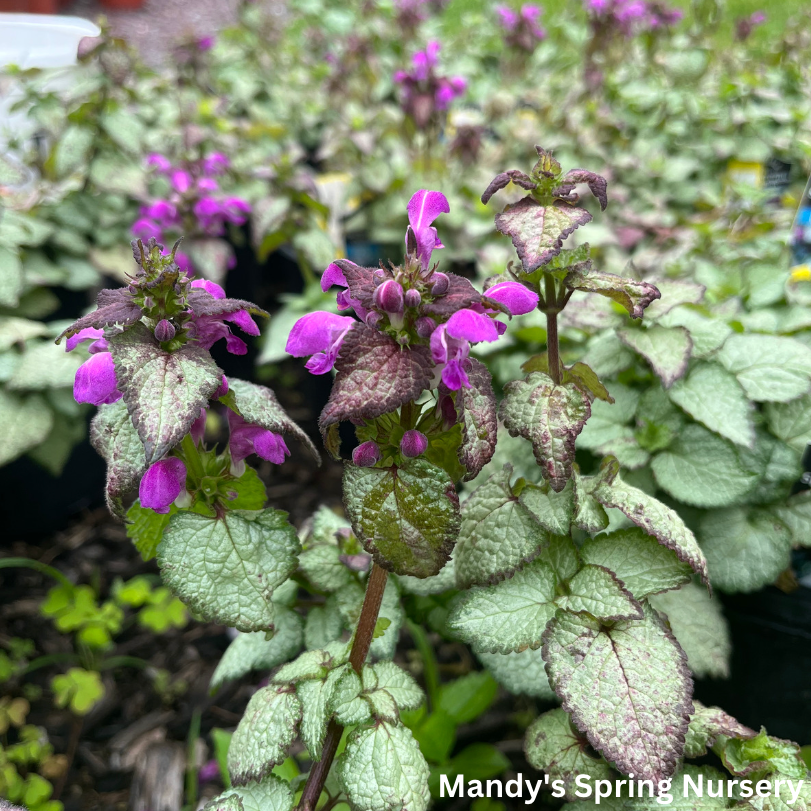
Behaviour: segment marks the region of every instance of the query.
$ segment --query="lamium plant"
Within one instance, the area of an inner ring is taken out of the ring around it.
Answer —
[[[314,811],[344,802],[357,811],[424,811],[431,798],[424,737],[413,713],[425,700],[413,676],[392,662],[405,616],[400,594],[448,597],[436,627],[446,637],[466,644],[507,688],[560,702],[561,708],[542,714],[527,730],[527,760],[560,784],[558,795],[574,802],[578,774],[611,786],[618,808],[652,808],[677,775],[722,779],[716,768],[683,764],[713,750],[732,774],[773,784],[807,777],[797,746],[748,729],[722,711],[693,702],[691,669],[670,609],[684,599],[701,606],[710,600],[708,564],[693,533],[675,511],[622,478],[618,459],[608,455],[596,471],[580,471],[575,446],[596,401],[613,402],[611,394],[585,362],[562,363],[558,342],[558,317],[576,292],[606,296],[638,320],[661,293],[656,286],[594,269],[587,242],[571,248],[563,241],[593,219],[578,195],[587,188],[603,210],[608,203],[606,179],[583,168],[566,171],[541,147],[532,171],[510,170],[497,175],[482,196],[483,205],[511,185],[527,193],[495,216],[496,229],[511,239],[520,260],[478,290],[465,278],[440,269],[433,252],[443,247],[434,224],[450,208],[441,191],[420,190],[410,199],[403,262],[374,268],[337,258],[321,275],[322,291],[337,288],[337,312],[317,311],[297,320],[286,346],[315,375],[335,372],[331,392],[318,423],[331,457],[341,459],[340,424],[353,424],[358,443],[343,465],[345,519],[323,507],[297,533],[283,512],[267,507],[264,487],[246,461],[253,453],[281,465],[289,452],[283,436],[292,435],[318,456],[305,434],[285,415],[270,389],[223,376],[208,351],[222,337],[232,352],[244,351],[233,325],[254,336],[259,308],[227,297],[217,284],[192,280],[155,240],[133,243],[136,268],[126,289],[101,292],[98,308],[64,332],[69,348],[91,339],[91,356],[76,373],[76,399],[100,407],[92,428],[94,445],[108,462],[107,500],[146,558],[155,555],[165,581],[197,615],[240,631],[212,676],[212,690],[253,670],[271,670],[268,682],[254,693],[231,741],[227,759],[232,787],[208,804],[209,811]],[[524,378],[507,383],[499,405],[487,367],[471,355],[477,345],[496,342],[512,318],[538,309],[546,319],[547,351],[524,362]],[[495,452],[499,423],[531,444],[538,475],[515,477],[511,467],[482,474]],[[312,763],[309,773],[290,782],[278,774],[298,735]],[[231,438],[223,449],[206,445],[205,421],[209,409],[225,409]],[[748,799],[743,786],[717,807],[776,808]],[[811,796],[802,786],[788,808],[804,809]],[[648,799],[630,791],[631,780],[651,783]],[[460,507],[459,488],[475,478],[477,484]],[[426,671],[426,684],[434,702],[437,686]],[[126,510],[125,498],[137,489],[139,498]]]

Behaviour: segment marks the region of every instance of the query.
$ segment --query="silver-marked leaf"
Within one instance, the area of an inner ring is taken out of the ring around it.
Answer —
[[[429,349],[424,346],[402,347],[390,337],[359,322],[348,333],[343,343],[335,367],[338,373],[334,381],[330,397],[319,418],[319,428],[325,434],[330,425],[352,418],[372,419],[395,410],[404,403],[415,400],[423,390],[430,387],[434,367]]]
[[[560,492],[571,477],[575,451],[575,441],[591,413],[589,398],[578,388],[572,384],[556,385],[549,376],[541,372],[533,372],[523,380],[512,381],[504,387],[505,396],[500,406],[499,416],[512,436],[520,435],[532,442],[534,453],[545,479],[549,481],[553,490]]]
[[[275,630],[270,640],[266,639],[266,632],[240,633],[227,648],[211,679],[210,690],[215,692],[224,682],[238,679],[252,671],[261,670],[269,670],[290,659],[298,653],[302,644],[302,619],[296,612],[278,606],[273,619]]]
[[[719,318],[709,317],[690,307],[679,306],[668,312],[657,321],[664,326],[671,327],[681,326],[687,329],[690,334],[693,345],[693,356],[699,358],[707,358],[713,355],[733,332],[732,328],[724,321]],[[653,313],[665,299],[665,297],[648,309],[647,318],[656,317]],[[664,297],[669,294],[665,290]]]
[[[344,501],[355,535],[380,566],[399,574],[426,577],[436,574],[448,560],[460,526],[459,501],[452,481],[444,470],[422,459],[413,459],[400,467],[382,468],[363,468],[347,463],[344,472]]]
[[[275,775],[270,775],[260,783],[253,783],[240,787],[227,789],[218,797],[208,802],[203,811],[292,811],[294,803],[294,798],[292,790],[289,784]]]
[[[297,682],[303,680],[322,680],[326,678],[329,670],[337,665],[330,653],[324,649],[304,651],[294,661],[290,662],[279,669],[272,679],[274,683],[281,684],[289,682]]]
[[[54,419],[53,413],[42,396],[35,394],[24,396],[10,393],[0,388],[0,434],[3,438],[0,444],[0,465],[8,463],[45,440],[53,427]]]
[[[125,332],[110,338],[108,342],[114,361],[118,385],[145,449],[147,465],[162,457],[181,441],[222,382],[222,373],[207,350],[196,344],[188,344],[173,353],[163,350],[145,326],[140,323]]]
[[[467,471],[463,481],[472,480],[490,460],[495,452],[498,427],[496,401],[492,386],[492,378],[486,366],[478,360],[468,359],[464,364],[471,388],[462,387],[456,395],[456,404],[462,426],[462,442],[458,454],[460,461]]]
[[[503,234],[510,236],[526,273],[531,273],[560,252],[563,246],[563,240],[577,228],[591,221],[593,217],[587,210],[573,206],[563,201],[558,201],[548,206],[542,206],[529,196],[508,207],[494,218],[496,227]]]
[[[603,467],[597,476],[582,476],[576,472],[574,478],[574,506],[573,521],[574,525],[586,532],[593,533],[599,532],[607,528],[609,523],[608,517],[600,502],[594,496],[594,490],[605,482],[611,483],[618,473],[619,465],[615,459],[613,464]]]
[[[660,613],[664,615],[675,637],[687,656],[689,666],[694,675],[700,678],[729,678],[731,643],[729,630],[718,600],[709,596],[706,590],[693,583],[689,583],[678,590],[652,596],[648,602]]]
[[[309,547],[299,555],[299,566],[315,589],[328,593],[336,591],[353,581],[352,573],[340,559],[341,552],[337,545],[320,543]]]
[[[30,391],[72,387],[77,370],[84,360],[79,352],[67,353],[49,341],[40,343],[29,344],[19,357],[19,361],[7,383],[7,390]]]
[[[656,455],[651,464],[657,483],[672,496],[687,504],[702,507],[723,507],[739,501],[758,483],[759,472],[744,464],[739,454],[731,443],[699,425],[693,424],[686,426],[679,434],[675,442],[664,451]]]
[[[372,714],[376,719],[396,724],[399,720],[399,714],[397,706],[391,695],[386,690],[371,690],[362,696],[371,709]]]
[[[316,606],[308,611],[304,633],[304,639],[305,647],[309,650],[322,649],[330,643],[339,640],[342,635],[344,627],[343,617],[337,607],[337,602],[331,597],[324,606]]]
[[[535,559],[547,539],[547,534],[525,506],[514,496],[510,486],[511,468],[507,465],[503,470],[492,474],[488,480],[474,491],[465,503],[462,512],[462,521],[455,556],[456,582],[458,588],[494,583],[509,577],[524,563]]]
[[[592,781],[600,779],[611,779],[612,771],[606,762],[589,754],[587,739],[573,727],[567,714],[563,709],[553,709],[539,716],[528,728],[525,735],[525,752],[529,763],[534,767],[548,774],[550,780],[563,779],[567,799],[574,800],[574,778],[579,775],[587,775]]]
[[[522,171],[518,170],[508,170],[497,175],[490,183],[481,197],[481,202],[486,205],[495,193],[504,188],[511,182],[527,190],[532,190],[538,185],[531,177]]]
[[[549,683],[540,647],[536,650],[528,648],[519,653],[493,654],[478,652],[477,657],[503,687],[512,693],[519,695],[526,695],[548,701],[558,701],[557,697]]]
[[[274,589],[281,584],[294,572],[300,547],[295,530],[288,522],[286,513],[270,509],[259,512],[230,512],[217,520],[189,512],[179,512],[173,515],[158,547],[157,559],[164,581],[193,610],[212,620],[248,632],[274,629],[274,612],[271,596]]]
[[[363,688],[360,678],[354,670],[350,667],[344,669],[337,682],[330,698],[329,711],[342,726],[352,726],[367,722],[371,717],[371,706],[360,696]]]
[[[790,498],[783,504],[772,508],[772,511],[777,517],[791,532],[793,545],[811,547],[811,491],[801,491]]]
[[[105,492],[108,509],[116,516],[123,518],[125,513],[123,502],[123,496],[137,485],[147,466],[143,444],[133,424],[127,408],[122,399],[115,403],[101,405],[90,426],[90,441],[93,447],[107,463],[106,487]]]
[[[648,595],[677,588],[690,580],[692,568],[689,564],[681,562],[673,551],[660,544],[657,539],[636,526],[586,540],[579,550],[584,563],[602,566],[614,573],[633,596],[640,600]]]
[[[229,265],[234,263],[235,259],[233,248],[227,241],[213,237],[193,237],[184,241],[184,251],[188,254],[192,267],[204,278],[219,284],[224,284]]]
[[[692,342],[687,331],[681,327],[666,328],[660,325],[654,325],[646,329],[634,328],[617,330],[617,335],[624,344],[644,357],[661,380],[666,389],[685,374],[692,349]]]
[[[596,271],[583,272],[579,271],[573,271],[568,274],[565,280],[566,285],[571,289],[600,294],[615,301],[625,308],[633,318],[641,318],[646,307],[655,300],[659,299],[661,294],[656,287],[646,282],[642,282],[608,273]]]
[[[653,318],[658,320],[675,309],[681,307],[681,311],[686,310],[681,305],[691,304],[696,305],[703,301],[707,289],[704,285],[685,279],[675,279],[658,277],[651,280],[663,296],[653,304],[646,314],[648,318]],[[726,334],[732,334],[730,329]],[[666,326],[675,326],[670,323]],[[695,312],[693,309],[687,312]],[[687,327],[686,323],[681,325]]]
[[[614,574],[604,567],[586,564],[574,576],[568,584],[568,593],[558,598],[558,604],[563,608],[574,613],[585,612],[599,619],[610,621],[633,619],[642,619],[643,614],[641,605],[637,601],[619,582]]]
[[[312,760],[318,762],[321,758],[323,745],[330,716],[329,709],[331,698],[336,685],[343,674],[343,669],[339,668],[329,672],[325,680],[305,680],[297,683],[296,690],[302,709],[300,732],[301,738]]]
[[[142,317],[142,312],[133,299],[132,293],[126,288],[100,290],[97,297],[97,309],[79,319],[61,333],[56,340],[57,344],[64,338],[74,335],[86,328],[92,327],[98,329],[115,326],[126,327],[137,323]]]
[[[376,690],[384,690],[393,698],[399,710],[417,709],[425,699],[424,693],[412,676],[393,662],[380,662],[374,665],[368,666],[372,668],[377,678]]]
[[[609,628],[586,616],[560,611],[545,632],[543,653],[552,685],[577,728],[586,734],[591,744],[624,773],[633,773],[639,779],[662,780],[673,774],[682,755],[689,716],[692,711],[692,685],[684,654],[658,615],[649,606],[644,606],[644,619],[619,622]]]
[[[682,562],[689,564],[705,583],[708,583],[707,562],[692,532],[675,511],[643,491],[624,482],[617,477],[611,483],[603,482],[594,489],[594,496],[603,506],[618,508],[635,524],[654,537],[664,546],[673,551]]]
[[[707,512],[699,523],[698,532],[710,568],[712,585],[726,592],[751,592],[771,583],[789,566],[792,540],[791,532],[771,513],[761,510],[748,511],[742,507],[723,510]]]
[[[366,811],[425,811],[430,800],[430,793],[428,785],[429,767],[409,729],[401,725],[379,722],[371,726],[356,728],[349,736],[345,750],[336,763],[338,778],[351,806]]]
[[[723,366],[735,375],[749,397],[757,402],[787,402],[811,391],[811,348],[793,338],[758,334],[734,334],[728,338],[716,357]]]
[[[464,641],[472,645],[476,652],[505,653],[539,647],[544,629],[557,610],[555,603],[557,581],[551,566],[537,560],[527,565],[508,580],[482,588],[473,588],[459,595],[454,602],[447,620],[449,627]]]
[[[25,279],[23,269],[18,252],[0,244],[0,305],[7,307],[17,307],[21,295],[23,291]]]
[[[290,434],[303,443],[320,464],[320,454],[306,433],[288,416],[279,403],[274,392],[269,388],[241,380],[228,377],[229,392],[233,393],[235,403],[242,417],[248,422],[259,426],[275,433]]]
[[[755,431],[752,419],[752,407],[737,379],[720,365],[713,363],[703,363],[692,368],[687,377],[677,381],[669,391],[670,399],[691,416],[711,430],[737,444],[751,448],[755,441]]]
[[[570,530],[574,507],[574,482],[570,480],[564,488],[557,494],[546,481],[540,485],[526,484],[520,493],[519,500],[532,514],[538,523],[548,532],[555,535],[568,535]]]
[[[258,690],[252,697],[239,724],[232,737],[228,752],[228,769],[233,783],[237,786],[260,780],[269,775],[273,767],[286,759],[288,750],[295,738],[302,710],[300,700],[291,686],[273,684]]]
[[[768,403],[765,409],[769,428],[773,434],[801,453],[811,439],[811,395],[807,395],[787,403]]]
[[[574,576],[581,566],[578,550],[571,538],[567,535],[551,535],[548,543],[541,552],[537,559],[549,565],[552,569],[558,582],[566,582]]]
[[[767,779],[771,784],[767,790],[768,794],[764,797],[756,795],[747,800],[741,800],[732,807],[737,811],[811,811],[811,783],[806,779],[794,782],[794,791],[798,792],[796,801],[792,801],[795,792],[787,793],[787,785],[785,781],[778,785],[778,780],[783,776],[779,773]],[[781,795],[777,796],[778,787]]]
[[[456,546],[455,545],[450,559],[437,575],[427,578],[421,579],[408,576],[402,576],[397,579],[404,592],[421,596],[427,596],[439,594],[455,587],[456,580],[455,567]]]
[[[756,737],[757,733],[744,725],[718,707],[708,707],[694,700],[694,712],[690,720],[685,742],[684,756],[688,758],[697,758],[705,755],[710,748],[714,746],[719,737],[750,739]]]

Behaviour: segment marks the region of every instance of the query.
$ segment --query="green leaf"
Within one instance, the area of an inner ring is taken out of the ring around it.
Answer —
[[[160,514],[150,509],[141,507],[137,499],[126,513],[127,529],[127,535],[133,542],[145,562],[155,557],[158,545],[168,524],[171,517],[178,509],[172,504],[169,512],[165,514]]]
[[[589,617],[560,611],[547,629],[543,651],[551,683],[577,728],[586,734],[591,744],[624,773],[633,773],[639,779],[663,780],[673,774],[681,757],[691,704],[692,684],[684,655],[654,610],[644,605],[645,617],[641,620],[619,622],[608,627]]]
[[[288,783],[274,775],[270,775],[260,783],[247,785],[233,789],[228,789],[219,796],[213,799],[206,804],[204,811],[292,811],[294,804],[293,792]]]
[[[720,348],[733,331],[722,319],[705,316],[694,308],[687,306],[678,306],[660,318],[658,323],[667,327],[685,327],[689,333],[693,344],[693,357],[706,358],[710,356]]]
[[[634,523],[650,535],[654,536],[661,544],[675,553],[679,560],[691,566],[704,582],[708,582],[707,563],[694,535],[676,512],[640,489],[630,486],[617,477],[611,482],[603,481],[594,489],[594,496],[604,507],[616,507]]]
[[[754,738],[757,733],[742,724],[718,707],[706,707],[698,701],[694,701],[694,712],[690,720],[685,742],[684,756],[688,758],[697,758],[706,754],[708,750],[712,748],[721,737],[732,738]]]
[[[676,382],[669,393],[671,400],[691,416],[711,430],[739,445],[751,448],[755,441],[755,431],[751,416],[752,407],[737,379],[717,363],[696,364],[685,379]]]
[[[360,678],[352,667],[343,669],[340,677],[337,681],[330,697],[328,709],[335,717],[338,723],[346,727],[364,723],[371,719],[371,707],[361,696],[363,688]]]
[[[54,424],[48,435],[42,443],[31,449],[28,453],[29,457],[39,464],[54,476],[60,475],[72,452],[73,448],[85,438],[86,430],[85,423],[76,419],[76,415],[66,416],[57,409],[54,413]]]
[[[642,282],[608,273],[590,270],[585,271],[578,269],[569,273],[565,279],[565,284],[571,289],[594,293],[610,298],[626,309],[633,318],[642,318],[645,308],[655,300],[660,298],[660,292],[656,287],[646,282]]]
[[[495,654],[480,652],[476,654],[481,662],[504,688],[515,694],[532,696],[547,701],[557,701],[557,697],[549,684],[541,649],[533,650],[529,648],[519,653]]]
[[[767,735],[764,729],[754,737],[736,737],[725,743],[722,759],[725,766],[734,774],[740,776],[753,776],[764,773],[775,772],[782,776],[797,780],[808,780],[808,771],[800,753],[800,747],[794,742],[783,740]]]
[[[320,761],[324,740],[330,715],[329,711],[330,701],[337,683],[349,665],[338,668],[330,671],[325,680],[306,680],[298,682],[296,686],[296,691],[302,707],[301,728],[301,739],[313,761]]]
[[[270,774],[272,767],[285,761],[287,750],[294,741],[302,710],[300,699],[290,686],[272,684],[257,691],[248,703],[244,714],[231,740],[228,755],[228,768],[234,785],[240,786],[253,781],[260,781]]]
[[[77,715],[86,715],[104,695],[105,689],[98,671],[90,671],[79,668],[71,668],[64,674],[54,676],[51,683],[55,696],[55,702],[58,707],[67,707]]]
[[[558,605],[574,613],[587,613],[599,619],[610,621],[633,619],[642,619],[643,614],[641,606],[619,582],[614,574],[604,567],[587,564],[575,574],[568,585],[568,593],[558,599]]]
[[[794,495],[782,505],[774,507],[772,511],[783,524],[788,528],[792,535],[792,544],[802,546],[811,546],[811,492],[804,491]]]
[[[46,325],[40,322],[23,318],[11,317],[0,317],[0,352],[5,352],[16,344],[22,346],[30,339],[48,335],[50,331]]]
[[[447,759],[454,746],[456,738],[456,724],[446,713],[440,710],[436,710],[424,718],[422,722],[412,730],[415,739],[418,743],[423,756],[433,762],[444,763]]]
[[[179,512],[173,516],[158,548],[158,563],[164,580],[191,609],[207,618],[247,632],[273,629],[275,611],[270,599],[274,589],[283,583],[296,568],[296,555],[300,548],[295,530],[288,522],[286,513],[269,509],[259,513],[228,513],[218,520],[187,512]]]
[[[400,598],[399,589],[393,577],[387,581],[379,613],[380,619],[388,620],[388,625],[382,631],[380,635],[373,638],[370,649],[370,654],[374,657],[380,659],[392,659],[395,655],[399,633],[405,618]]]
[[[83,360],[80,353],[67,353],[62,349],[49,341],[30,345],[21,355],[20,361],[8,383],[8,390],[40,390],[58,388],[72,388],[76,372]]]
[[[801,453],[811,439],[811,395],[807,395],[787,403],[769,403],[766,407],[766,414],[769,427],[773,434]]]
[[[793,338],[755,334],[735,334],[730,337],[716,356],[720,363],[737,377],[750,399],[761,402],[787,402],[809,392],[811,388],[811,348]]]
[[[269,670],[294,657],[302,646],[302,619],[297,613],[277,605],[274,617],[275,630],[269,640],[265,632],[241,633],[234,639],[226,650],[211,678],[210,689],[213,693],[227,681],[238,679],[252,671],[259,670]]]
[[[338,778],[352,806],[367,811],[426,811],[430,798],[428,783],[429,768],[410,731],[404,726],[380,722],[370,727],[358,727],[349,736],[345,751],[336,762]]]
[[[774,515],[765,511],[734,508],[705,513],[697,529],[709,566],[713,585],[722,591],[731,592],[751,592],[771,583],[790,565],[791,533]]]
[[[459,503],[452,480],[445,471],[421,459],[408,460],[402,467],[380,468],[363,468],[347,463],[344,469],[344,501],[355,535],[380,566],[399,574],[428,577],[437,573],[448,560],[460,526]]]
[[[305,647],[309,650],[314,649],[322,649],[328,644],[341,638],[344,626],[343,617],[335,604],[328,601],[324,607],[318,606],[311,608],[307,615],[304,636]]]
[[[641,599],[651,594],[677,588],[688,581],[692,574],[692,567],[688,564],[681,562],[673,551],[660,544],[657,539],[636,526],[586,540],[579,550],[583,563],[601,566],[613,572],[634,597]]]
[[[339,667],[348,660],[348,647],[337,642],[325,649],[306,651],[301,654],[293,661],[283,666],[273,677],[273,682],[279,684],[311,679],[322,680],[327,676],[329,670]]]
[[[519,494],[519,502],[526,507],[541,527],[551,534],[558,535],[569,535],[574,505],[574,483],[569,481],[564,489],[558,493],[553,490],[547,481],[540,485],[526,484]]]
[[[510,486],[511,468],[507,465],[502,471],[492,474],[488,480],[474,491],[464,504],[461,527],[455,553],[456,580],[458,588],[467,588],[475,584],[482,585],[499,581],[511,576],[522,564],[535,558],[547,539],[547,535],[528,509],[515,498]]]
[[[760,474],[744,465],[739,455],[730,443],[698,425],[687,425],[672,445],[653,459],[651,466],[657,482],[671,496],[689,505],[703,507],[724,507],[741,500],[757,483]]]
[[[392,698],[400,711],[418,708],[423,702],[425,697],[422,690],[411,675],[392,662],[380,662],[374,665],[370,666],[376,678],[376,685],[375,690],[385,690]]]
[[[101,124],[104,130],[115,143],[127,152],[137,156],[142,148],[142,140],[144,136],[144,126],[136,115],[122,108],[118,108],[104,114],[101,118]]]
[[[236,493],[236,498],[228,502],[229,510],[262,510],[267,502],[267,495],[264,483],[253,468],[247,467],[244,473],[238,479],[228,482],[228,488]]]
[[[491,675],[485,671],[473,672],[447,683],[442,686],[437,704],[439,709],[443,711],[457,724],[469,723],[485,712],[490,706],[495,698],[497,691],[497,684]]]
[[[142,323],[136,325],[108,340],[116,371],[116,378],[134,425],[143,443],[148,465],[160,459],[181,441],[221,383],[222,373],[206,350],[196,344],[187,344],[175,353],[166,352],[158,345],[149,331]]]
[[[611,779],[612,771],[606,762],[588,754],[588,742],[572,725],[566,712],[561,709],[554,709],[539,716],[527,730],[525,740],[525,749],[528,762],[535,768],[548,774],[550,780],[563,779],[567,799],[574,800],[574,780],[577,775],[586,775],[593,781],[601,779]]]
[[[645,329],[619,329],[617,335],[624,344],[638,353],[647,361],[660,379],[665,388],[669,388],[673,383],[685,374],[692,349],[692,343],[688,332],[682,327],[668,328],[657,324]]]
[[[500,406],[499,416],[512,436],[522,436],[532,442],[534,454],[543,474],[555,492],[560,492],[571,477],[575,451],[575,441],[591,413],[589,398],[574,385],[556,385],[549,376],[541,372],[532,372],[524,381],[516,380],[509,383],[504,387],[505,396]]]
[[[557,610],[555,602],[557,581],[552,568],[547,564],[536,560],[519,571],[510,579],[484,588],[473,588],[456,598],[448,618],[448,626],[464,641],[472,645],[476,652],[505,653],[539,647],[544,629]]]
[[[90,127],[79,125],[69,125],[61,134],[54,146],[53,165],[57,178],[62,178],[81,167],[86,161],[94,139],[94,130]]]
[[[0,305],[7,307],[17,307],[23,290],[24,282],[23,267],[17,252],[6,246],[0,245]]]
[[[728,627],[723,615],[719,601],[710,597],[705,589],[693,583],[689,583],[678,590],[652,596],[648,602],[660,613],[664,615],[677,641],[686,654],[691,671],[699,678],[728,678],[732,645]]]
[[[41,395],[34,394],[23,396],[10,393],[0,387],[0,434],[3,438],[0,448],[0,466],[8,463],[45,440],[52,428],[55,416]]]
[[[129,415],[127,407],[122,399],[115,403],[101,405],[90,425],[90,441],[92,446],[104,459],[107,464],[107,472],[105,493],[108,507],[113,514],[124,517],[123,497],[137,485],[147,466],[143,445]]]
[[[573,524],[584,531],[590,533],[600,532],[608,527],[609,523],[608,515],[594,495],[594,491],[600,484],[604,475],[611,479],[616,475],[616,471],[611,468],[606,468],[597,476],[584,477],[575,471],[573,492],[574,498],[574,505]]]

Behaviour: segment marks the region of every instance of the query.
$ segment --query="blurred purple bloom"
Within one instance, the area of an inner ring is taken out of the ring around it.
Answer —
[[[305,366],[312,374],[324,374],[332,369],[338,357],[343,340],[356,322],[353,318],[322,311],[318,311],[304,316],[298,320],[291,330],[286,346],[286,352],[295,357],[311,356]]]
[[[162,514],[168,513],[172,503],[184,492],[187,472],[185,465],[182,460],[174,457],[168,457],[152,464],[141,479],[139,490],[140,505]]]
[[[177,169],[171,173],[170,177],[172,184],[176,191],[182,194],[188,191],[192,183],[191,175],[186,170]]]
[[[511,31],[518,25],[519,19],[519,15],[512,9],[507,6],[500,5],[495,8],[501,24],[506,30]]]
[[[201,766],[198,772],[198,779],[201,784],[209,783],[218,780],[221,776],[219,765],[216,759],[211,759]]]
[[[415,236],[417,245],[417,253],[423,269],[428,270],[433,250],[444,247],[437,235],[437,229],[431,225],[439,215],[450,211],[449,204],[445,195],[438,191],[420,190],[413,195],[408,204],[408,213],[409,225]]]
[[[152,153],[146,157],[146,165],[155,168],[160,172],[165,173],[171,169],[171,162],[164,156],[157,153]]]
[[[215,36],[206,36],[198,39],[197,44],[198,49],[202,51],[206,51],[211,49],[215,43]]]

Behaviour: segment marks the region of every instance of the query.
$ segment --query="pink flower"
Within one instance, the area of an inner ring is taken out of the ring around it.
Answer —
[[[212,153],[205,158],[203,162],[203,171],[207,174],[220,175],[230,166],[230,161],[228,157],[221,153]]]
[[[413,195],[408,204],[408,213],[409,225],[414,234],[417,244],[417,254],[421,262],[423,269],[428,270],[433,250],[444,247],[437,235],[437,229],[431,225],[439,215],[450,211],[449,204],[445,195],[437,191],[420,190]]]
[[[172,172],[170,177],[172,184],[176,191],[182,194],[188,191],[192,184],[192,180],[191,176],[187,171],[178,169]]]
[[[229,409],[227,414],[230,434],[229,444],[232,462],[237,465],[253,453],[275,464],[280,465],[290,453],[282,436],[260,426],[247,422],[239,415]]]
[[[145,242],[153,237],[159,241],[162,237],[162,229],[158,224],[147,218],[140,218],[134,222],[131,229],[133,234]]]
[[[153,167],[160,172],[165,173],[171,169],[171,162],[164,156],[157,153],[153,153],[146,157],[146,166]]]
[[[506,30],[511,31],[518,25],[519,17],[517,13],[507,6],[500,5],[495,8],[501,24]]]
[[[197,46],[200,51],[205,51],[209,50],[214,46],[215,42],[215,36],[206,36],[200,38],[197,42]]]
[[[207,350],[217,341],[225,337],[227,350],[232,354],[243,355],[247,353],[247,346],[242,339],[232,334],[226,322],[235,324],[248,334],[254,336],[259,335],[259,329],[248,312],[243,309],[233,313],[217,316],[209,315],[195,316],[193,320],[196,340]],[[190,287],[203,289],[215,298],[220,299],[225,298],[225,292],[221,286],[210,280],[193,280]]]
[[[332,369],[339,355],[341,344],[356,322],[353,318],[346,316],[339,316],[333,313],[318,311],[304,316],[298,320],[291,330],[286,346],[286,352],[295,357],[311,356],[305,366],[312,374],[324,374]]]
[[[507,281],[496,284],[485,291],[485,296],[507,307],[511,315],[521,315],[533,311],[537,306],[539,298],[536,293],[520,283]]]
[[[187,470],[182,460],[174,457],[168,457],[152,464],[141,479],[139,490],[140,505],[162,514],[168,513],[172,504],[185,489]]]
[[[450,390],[457,390],[463,387],[470,387],[470,383],[464,369],[464,363],[469,355],[471,343],[495,341],[500,335],[495,322],[487,316],[469,308],[455,312],[446,323],[442,324],[430,335],[430,346],[433,360],[440,368],[442,381]]]
[[[117,384],[112,356],[109,352],[98,352],[94,354],[77,369],[74,381],[74,399],[79,403],[90,403],[97,406],[115,402],[123,396],[117,388]]]
[[[365,320],[368,313],[361,305],[360,302],[352,298],[349,292],[347,283],[343,272],[337,264],[331,263],[325,270],[321,278],[321,289],[325,292],[333,286],[338,286],[344,288],[337,295],[337,303],[339,312],[353,307],[359,318]]]

